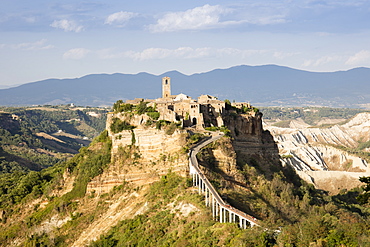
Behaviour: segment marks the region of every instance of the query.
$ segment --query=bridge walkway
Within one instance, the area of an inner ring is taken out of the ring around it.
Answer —
[[[221,223],[230,222],[238,222],[239,226],[245,229],[249,226],[259,226],[257,219],[231,206],[224,201],[200,169],[196,156],[200,149],[209,144],[217,140],[223,136],[223,133],[215,133],[209,138],[199,143],[190,150],[189,155],[189,162],[190,174],[193,180],[193,185],[198,187],[198,192],[205,195],[205,200],[206,206],[211,207],[212,211],[213,218],[220,221]]]

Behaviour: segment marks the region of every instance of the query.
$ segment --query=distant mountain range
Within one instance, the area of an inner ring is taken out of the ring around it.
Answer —
[[[158,76],[146,73],[130,74],[94,74],[74,79],[51,79],[24,84],[16,87],[0,90],[0,105],[40,105],[51,104],[51,105],[72,103],[84,106],[109,106],[119,99],[125,100],[137,98],[152,99],[161,97],[161,78],[165,76],[171,77],[172,94],[184,93],[195,98],[202,94],[207,94],[215,96],[222,100],[226,99],[238,101],[247,101],[256,106],[317,106],[340,107],[370,107],[370,68],[357,68],[346,71],[330,72],[311,72],[274,65],[252,66],[243,65],[224,69],[218,69],[203,73],[199,73],[188,76],[176,71],[167,72]]]

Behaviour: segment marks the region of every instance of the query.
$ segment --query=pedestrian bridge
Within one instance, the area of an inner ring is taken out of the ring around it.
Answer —
[[[258,220],[251,216],[231,206],[223,200],[209,181],[200,169],[196,156],[200,149],[212,142],[216,141],[223,136],[223,133],[216,133],[210,138],[198,144],[190,150],[189,156],[189,160],[190,174],[192,177],[193,182],[193,186],[198,187],[198,191],[200,194],[204,194],[206,206],[211,207],[213,218],[220,221],[222,223],[231,222],[237,222],[240,228],[246,229],[249,225],[252,227],[256,225],[259,227]]]

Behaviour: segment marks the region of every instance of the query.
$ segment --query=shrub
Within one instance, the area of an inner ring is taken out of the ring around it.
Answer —
[[[175,131],[177,127],[176,123],[173,122],[169,124],[166,129],[165,133],[168,135],[172,135]]]
[[[212,131],[218,131],[219,129],[219,127],[211,126],[213,127],[206,127],[205,130]]]
[[[137,114],[139,114],[140,115],[145,113],[147,109],[147,102],[141,101],[136,107]]]
[[[147,112],[146,114],[151,118],[154,120],[158,120],[160,116],[160,113],[155,111],[151,111],[153,112]]]
[[[225,106],[226,110],[228,110],[232,109],[232,106],[230,100],[226,99],[223,101],[225,102]]]
[[[195,133],[195,134],[190,136],[189,140],[190,144],[196,143],[199,142],[203,137],[204,139],[204,135],[200,133]]]
[[[227,136],[229,137],[231,136],[231,132],[228,128],[224,126],[219,127],[211,126],[213,127],[209,127],[205,128],[205,130],[212,131],[220,131],[224,133],[226,137]],[[235,133],[237,131],[236,129]]]
[[[287,155],[281,155],[282,160],[283,159],[286,159],[293,158],[293,155],[289,155],[291,154]]]
[[[132,111],[133,107],[133,105],[131,104],[125,103],[124,104],[122,100],[118,100],[117,102],[113,104],[113,111],[117,113],[123,112]]]
[[[119,119],[120,118],[114,118],[112,119],[112,123],[110,127],[110,128],[113,133],[118,133],[124,130],[131,130],[135,128],[135,126],[131,125],[128,123]]]
[[[159,130],[164,126],[166,126],[170,124],[172,122],[165,120],[160,120],[156,122],[156,129],[160,129]]]

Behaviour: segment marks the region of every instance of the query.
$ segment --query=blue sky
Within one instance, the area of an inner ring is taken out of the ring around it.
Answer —
[[[303,1],[262,0],[258,1],[241,0],[207,1],[198,0],[176,1],[154,1],[144,0],[128,1],[32,0],[0,0],[0,88],[50,78],[72,78],[95,73],[134,73],[144,72],[159,74],[172,70],[177,70],[186,74],[203,72],[218,68],[226,68],[242,64],[253,65],[274,64],[311,71],[331,71],[346,70],[357,67],[370,67],[370,1],[343,0]]]

